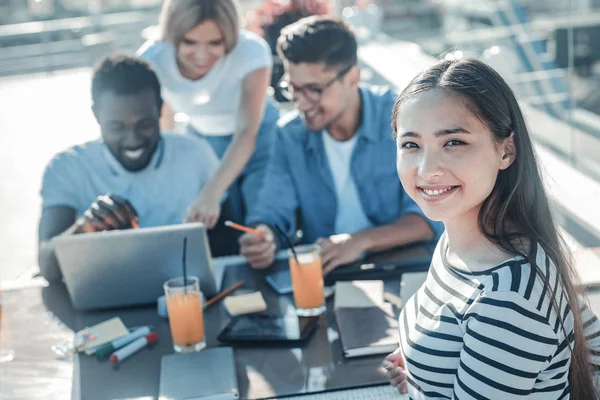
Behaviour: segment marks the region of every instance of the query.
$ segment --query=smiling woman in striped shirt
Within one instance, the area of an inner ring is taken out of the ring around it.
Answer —
[[[596,395],[590,370],[590,357],[585,339],[595,340],[599,322],[586,306],[580,307],[574,283],[575,274],[552,217],[529,134],[522,113],[511,89],[495,71],[478,60],[467,59],[458,61],[443,61],[417,76],[400,95],[393,109],[393,127],[397,144],[397,169],[404,188],[429,218],[444,222],[446,230],[437,246],[426,282],[406,304],[400,316],[400,349],[385,360],[393,383],[402,392],[408,392],[412,399],[595,399]]]

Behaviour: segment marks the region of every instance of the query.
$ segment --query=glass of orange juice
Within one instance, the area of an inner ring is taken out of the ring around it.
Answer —
[[[288,250],[289,256],[289,263],[293,289],[293,294],[298,316],[315,316],[323,313],[326,309],[325,303],[323,271],[321,256],[321,248],[317,245],[296,246],[295,249],[298,258],[297,262],[292,252]]]
[[[164,289],[171,332],[175,352],[188,352],[199,351],[206,347],[202,300],[199,285],[199,279],[196,277],[189,277],[184,281],[184,277],[179,277],[168,280],[164,285]]]

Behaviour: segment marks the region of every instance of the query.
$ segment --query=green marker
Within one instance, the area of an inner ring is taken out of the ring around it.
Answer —
[[[132,342],[141,337],[149,335],[151,331],[151,327],[146,326],[137,329],[127,335],[117,339],[105,345],[100,348],[95,352],[97,359],[101,360],[109,356],[116,350]]]

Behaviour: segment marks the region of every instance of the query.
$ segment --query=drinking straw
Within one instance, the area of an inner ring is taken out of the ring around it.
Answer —
[[[284,239],[290,248],[294,258],[297,264],[300,265],[297,254],[293,245],[293,244],[289,238],[282,229],[280,229],[277,225],[273,225],[274,227],[280,234]]]

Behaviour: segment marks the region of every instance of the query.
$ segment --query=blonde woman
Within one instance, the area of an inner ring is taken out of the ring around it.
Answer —
[[[173,113],[185,113],[189,118],[188,132],[208,141],[222,162],[212,179],[188,209],[185,220],[204,222],[209,228],[214,226],[219,219],[221,209],[220,204],[225,194],[229,193],[236,220],[242,222],[246,212],[255,202],[263,180],[279,112],[267,97],[267,90],[270,80],[272,61],[270,49],[264,40],[255,34],[240,29],[239,8],[234,0],[166,0],[161,13],[161,40],[147,42],[137,53],[152,64],[161,82],[165,104],[163,111],[163,129],[173,128]]]

